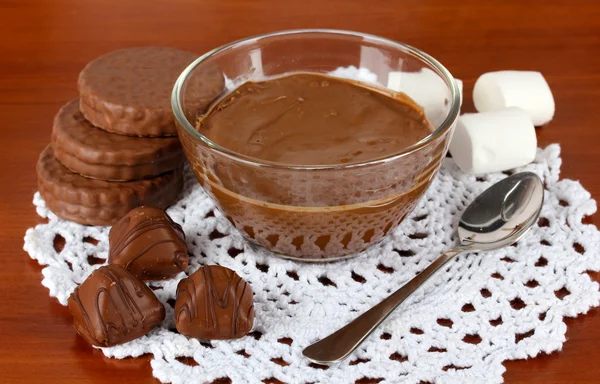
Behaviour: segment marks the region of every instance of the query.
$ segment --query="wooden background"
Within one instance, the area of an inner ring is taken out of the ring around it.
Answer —
[[[201,53],[224,43],[250,35],[284,29],[317,27],[358,30],[405,42],[425,50],[441,61],[455,76],[464,80],[466,98],[463,110],[472,111],[471,90],[477,76],[487,71],[506,69],[539,70],[546,76],[554,93],[557,109],[555,118],[550,125],[538,130],[540,146],[557,142],[562,144],[563,176],[579,180],[596,198],[600,197],[600,179],[597,175],[600,162],[600,2],[596,0],[489,1],[479,0],[462,1],[432,0],[391,1],[305,0],[295,2],[280,0],[189,0],[185,1],[117,0],[0,0],[0,213],[0,383],[55,383],[154,382],[147,357],[122,361],[105,358],[76,336],[67,310],[49,297],[47,289],[41,286],[41,269],[22,249],[25,229],[39,222],[31,202],[36,187],[35,166],[38,155],[49,140],[53,116],[61,105],[77,96],[76,81],[78,73],[89,60],[114,49],[140,45],[166,45]],[[594,309],[588,315],[568,320],[567,342],[562,352],[526,361],[507,362],[506,383],[600,383],[600,310]]]

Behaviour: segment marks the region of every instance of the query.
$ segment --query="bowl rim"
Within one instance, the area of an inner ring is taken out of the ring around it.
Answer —
[[[231,159],[251,166],[293,170],[341,170],[368,166],[390,162],[415,152],[424,147],[451,129],[458,117],[460,111],[461,97],[457,83],[449,71],[437,60],[428,54],[407,44],[371,34],[346,30],[330,29],[292,29],[266,33],[240,39],[210,50],[188,65],[179,76],[174,85],[171,95],[171,105],[175,118],[181,127],[190,135],[211,149]],[[375,42],[391,45],[401,51],[411,54],[438,71],[447,83],[451,92],[450,110],[443,122],[436,127],[434,131],[419,141],[401,150],[380,158],[367,161],[345,164],[319,165],[311,165],[291,164],[264,160],[242,154],[224,147],[214,142],[196,130],[186,117],[181,106],[181,92],[186,81],[192,71],[199,65],[213,56],[224,51],[265,38],[299,34],[329,34],[367,38]]]

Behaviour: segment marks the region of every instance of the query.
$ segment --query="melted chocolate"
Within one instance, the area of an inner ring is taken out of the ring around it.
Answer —
[[[108,265],[95,270],[71,295],[68,300],[68,308],[73,316],[75,329],[88,343],[101,347],[109,347],[127,342],[145,335],[163,320],[165,316],[165,311],[164,307],[149,288],[124,269],[116,265]]]
[[[162,280],[171,278],[186,269],[188,265],[188,253],[184,233],[181,227],[170,218],[163,210],[150,207],[140,207],[131,211],[112,227],[109,236],[110,250],[108,262],[122,266],[138,278],[144,281]]]
[[[243,279],[232,270],[219,266],[204,266],[189,277],[180,281],[177,288],[177,298],[175,308],[176,327],[179,332],[187,336],[205,340],[218,339],[230,339],[241,338],[252,329],[254,316],[252,288]]]
[[[198,123],[198,131],[217,143],[233,151],[259,159],[289,164],[312,165],[329,165],[361,162],[384,157],[397,152],[417,142],[431,133],[432,128],[421,108],[403,94],[389,92],[369,87],[360,83],[314,73],[297,73],[258,82],[246,82],[217,103]]]
[[[281,255],[315,260],[336,258],[357,253],[376,243],[393,230],[412,210],[435,176],[451,135],[442,134],[414,152],[391,158],[430,134],[433,128],[420,107],[405,95],[356,82],[313,73],[293,73],[286,76],[243,84],[219,100],[197,122],[198,131],[223,147],[253,158],[285,165],[334,165],[333,169],[315,170],[251,165],[225,156],[202,144],[197,144],[184,132],[181,137],[198,180],[206,191],[214,198],[223,214],[247,239]],[[345,167],[339,166],[388,157],[387,161]]]

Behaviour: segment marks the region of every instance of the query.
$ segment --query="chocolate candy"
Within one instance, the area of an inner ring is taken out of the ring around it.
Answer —
[[[177,296],[175,311],[176,328],[181,334],[191,337],[205,340],[218,339],[230,339],[241,338],[252,329],[254,317],[253,298],[252,290],[248,283],[233,271],[227,268],[213,265],[203,267],[187,278],[180,281],[177,288]]]
[[[110,252],[108,262],[122,266],[138,278],[144,281],[162,280],[171,278],[186,269],[188,265],[188,255],[184,232],[181,227],[176,223],[161,209],[146,206],[136,208],[123,217],[110,229],[109,236]]]
[[[88,342],[98,347],[108,347],[124,343],[140,337],[146,334],[165,319],[165,308],[149,288],[124,269],[116,265],[108,265],[95,270],[71,295],[68,300],[68,307],[74,319],[74,326],[78,333]]]

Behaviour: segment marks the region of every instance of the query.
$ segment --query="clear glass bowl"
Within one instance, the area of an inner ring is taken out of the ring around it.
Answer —
[[[172,96],[172,103],[179,135],[186,155],[198,180],[223,214],[248,240],[282,256],[304,260],[327,261],[355,254],[378,242],[398,226],[413,209],[434,178],[446,153],[460,106],[460,94],[452,75],[432,57],[412,47],[376,36],[338,30],[296,30],[279,32],[245,39],[220,47],[201,56],[184,71],[176,82]],[[407,86],[406,93],[417,101],[429,96],[431,75],[442,88],[430,91],[433,99],[441,97],[434,109],[424,105],[429,120],[435,128],[429,136],[398,152],[368,162],[329,166],[295,165],[276,163],[248,157],[220,146],[198,132],[195,127],[197,120],[208,108],[236,85],[248,80],[259,80],[291,72],[331,73],[337,69],[337,74],[352,73],[367,74],[367,81],[376,78],[379,86],[385,89],[389,79],[402,73],[398,84]],[[415,77],[420,72],[426,76]]]

